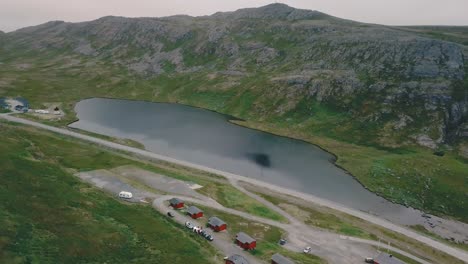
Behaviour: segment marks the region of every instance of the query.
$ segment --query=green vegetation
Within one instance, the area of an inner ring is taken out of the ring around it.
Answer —
[[[167,73],[173,73],[175,71],[176,67],[177,66],[173,64],[173,63],[169,61],[165,61],[163,64],[163,70]]]
[[[308,254],[308,255],[301,253],[295,253],[285,249],[278,244],[283,235],[283,231],[279,228],[246,220],[240,217],[209,208],[197,205],[197,206],[203,210],[206,217],[207,218],[211,216],[217,216],[224,220],[228,225],[228,231],[234,242],[235,234],[242,231],[251,236],[257,240],[257,248],[250,252],[254,255],[266,261],[270,260],[271,256],[277,252],[292,259],[299,264],[311,264],[326,263],[325,261],[316,256]]]
[[[352,224],[351,221],[346,221],[334,214],[323,211],[309,207],[294,205],[286,202],[280,198],[261,193],[259,195],[274,204],[281,207],[281,208],[298,219],[309,225],[325,229],[333,232],[356,237],[360,237],[360,238],[377,240],[376,236]]]
[[[251,214],[281,222],[287,222],[287,220],[281,215],[270,209],[264,205],[252,198],[241,192],[234,187],[228,184],[209,184],[198,191],[214,199],[224,206],[246,212]]]
[[[412,26],[408,27],[400,27],[404,30],[408,30],[419,33],[429,37],[457,43],[468,46],[468,27],[464,26]]]
[[[54,74],[52,70],[44,72],[40,63],[33,69],[26,71],[16,71],[0,70],[3,76],[15,78],[15,89],[5,89],[9,96],[21,95],[31,100],[33,104],[37,104],[50,101],[63,102],[66,113],[70,113],[62,120],[55,122],[47,121],[48,124],[63,126],[74,120],[73,109],[74,103],[80,99],[92,96],[135,99],[183,103],[217,111],[250,120],[239,124],[249,127],[304,140],[318,145],[338,156],[337,164],[347,170],[369,189],[390,200],[441,215],[451,215],[463,221],[468,221],[467,188],[464,171],[468,170],[468,162],[459,158],[455,151],[448,151],[444,157],[433,156],[430,150],[414,147],[385,148],[376,143],[378,124],[362,126],[352,120],[350,116],[339,109],[312,101],[301,100],[292,109],[281,116],[272,115],[277,107],[282,103],[280,99],[271,98],[267,90],[270,84],[263,75],[242,78],[238,86],[225,90],[215,88],[223,85],[223,78],[207,78],[205,73],[195,73],[191,75],[161,76],[145,80],[132,77],[112,66],[89,67],[87,75],[97,77],[78,82],[70,73]],[[65,87],[68,89],[55,89],[55,87]],[[114,82],[104,82],[111,78]]]
[[[451,216],[468,223],[468,182],[464,172],[468,170],[468,161],[454,150],[448,149],[444,157],[433,156],[430,150],[415,146],[411,137],[424,131],[435,140],[440,136],[439,125],[443,123],[444,110],[427,112],[422,100],[399,101],[387,105],[385,97],[399,96],[393,92],[401,83],[410,81],[431,84],[450,83],[448,96],[460,101],[467,93],[468,69],[465,69],[465,80],[456,80],[440,76],[436,78],[422,78],[415,76],[402,76],[406,64],[414,63],[403,60],[397,63],[403,69],[393,69],[393,64],[376,64],[377,56],[388,43],[380,45],[378,39],[354,43],[355,36],[348,37],[348,27],[362,32],[364,37],[370,25],[340,21],[325,16],[316,20],[307,22],[322,28],[339,23],[334,34],[341,34],[343,41],[340,45],[345,56],[333,56],[338,50],[329,45],[327,38],[320,38],[324,32],[306,32],[305,21],[294,21],[294,30],[286,30],[291,24],[270,28],[270,22],[251,20],[238,22],[252,31],[247,34],[238,30],[238,24],[221,42],[222,49],[211,42],[203,42],[209,37],[202,27],[196,26],[180,38],[164,37],[146,39],[133,28],[124,30],[125,39],[139,39],[151,51],[157,42],[163,45],[163,52],[170,52],[180,48],[181,54],[168,59],[167,54],[157,65],[166,73],[157,75],[136,74],[123,65],[139,61],[146,51],[144,47],[129,42],[124,55],[110,41],[100,36],[89,36],[90,43],[102,48],[98,57],[80,55],[68,48],[76,44],[69,41],[76,38],[66,38],[39,52],[27,45],[27,36],[20,35],[19,45],[0,46],[2,96],[21,96],[29,99],[33,107],[49,102],[61,102],[67,117],[59,121],[42,121],[58,126],[63,126],[74,120],[73,107],[77,101],[90,97],[102,97],[180,103],[213,110],[247,120],[243,125],[281,135],[301,139],[320,146],[338,157],[337,164],[348,171],[370,190],[390,200],[435,214]],[[468,33],[467,27],[399,27],[394,29],[407,32],[409,36],[418,35],[466,44]],[[393,129],[401,114],[414,118],[404,129]],[[385,84],[381,93],[354,87],[354,80],[367,87],[378,84]],[[229,66],[239,66],[239,74],[223,74]],[[354,61],[359,61],[370,49],[372,54],[358,67],[353,66]],[[263,47],[274,48],[275,55],[270,59]],[[310,71],[303,79],[295,80],[297,73]],[[419,61],[416,50],[406,59]],[[364,68],[361,72],[349,73],[344,69]],[[307,41],[311,35],[317,38],[313,46]],[[431,114],[439,114],[438,122],[426,122],[435,118]],[[194,24],[201,25],[209,20],[201,18]],[[311,65],[323,65],[316,69],[309,69]],[[292,80],[277,80],[292,75]],[[386,69],[379,74],[372,74],[379,69]],[[316,81],[317,87],[311,87],[311,81]],[[239,47],[230,54],[230,47]],[[384,104],[390,109],[382,109]]]
[[[164,263],[208,263],[215,252],[204,240],[187,235],[175,224],[156,212],[149,206],[131,205],[124,204],[76,179],[67,169],[91,169],[111,167],[126,161],[122,158],[31,129],[2,124],[0,126],[0,188],[0,227],[0,263],[102,263],[106,262],[119,263],[123,262]]]
[[[433,238],[450,246],[452,246],[460,248],[464,250],[468,251],[468,244],[466,244],[462,242],[459,243],[455,241],[447,239],[445,239],[431,232],[421,225],[414,225],[409,227],[420,233]]]

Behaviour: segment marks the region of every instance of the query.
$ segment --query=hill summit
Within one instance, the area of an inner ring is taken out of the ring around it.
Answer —
[[[164,92],[166,97],[184,101],[194,94],[212,94],[217,102],[212,104],[194,103],[219,111],[234,109],[233,114],[265,120],[288,120],[306,130],[314,130],[320,127],[334,137],[348,141],[390,147],[418,144],[435,149],[445,144],[457,144],[468,137],[468,112],[467,49],[465,45],[440,39],[413,29],[372,25],[336,18],[317,11],[296,9],[283,4],[273,4],[258,8],[251,8],[199,17],[179,16],[151,18],[104,17],[93,21],[78,23],[55,21],[5,34],[1,38],[2,44],[0,58],[12,65],[26,63],[33,65],[33,70],[43,63],[48,64],[48,73],[59,72],[61,76],[76,76],[75,69],[88,69],[90,65],[100,65],[100,70],[123,72],[142,80],[155,80],[162,77],[173,79],[199,79],[204,81],[183,93],[177,86]],[[96,81],[96,73],[82,70],[79,80]],[[321,111],[333,117],[316,122]],[[61,87],[58,93],[66,93],[70,87]],[[141,99],[155,99],[159,92]],[[136,89],[127,96],[141,93]]]

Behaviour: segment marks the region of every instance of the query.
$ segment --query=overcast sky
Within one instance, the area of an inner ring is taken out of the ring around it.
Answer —
[[[241,8],[262,6],[276,1],[269,0],[0,0],[0,30],[11,31],[22,27],[40,24],[52,20],[61,20],[73,22],[92,20],[103,16],[110,15],[133,17],[155,17],[179,14],[186,14],[195,16],[212,14],[218,11],[231,11]],[[393,25],[468,25],[468,0],[284,0],[279,2],[298,8],[317,10],[339,17],[365,22]]]

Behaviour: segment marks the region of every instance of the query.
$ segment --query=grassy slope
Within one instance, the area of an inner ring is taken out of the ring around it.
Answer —
[[[360,237],[360,238],[377,240],[376,236],[371,234],[351,223],[351,221],[346,221],[339,217],[330,213],[323,212],[319,210],[311,208],[307,208],[299,205],[295,205],[287,203],[279,198],[264,194],[259,194],[264,198],[269,201],[285,210],[292,215],[301,220],[306,224],[328,230],[333,232],[356,237]]]
[[[0,69],[3,78],[10,80],[10,85],[0,90],[0,95],[23,96],[31,100],[34,107],[45,102],[64,102],[65,110],[72,114],[74,104],[81,99],[94,96],[135,99],[166,102],[177,102],[209,109],[233,115],[248,120],[244,125],[282,135],[302,139],[320,146],[338,156],[338,164],[350,172],[369,189],[393,201],[422,209],[436,214],[453,216],[468,223],[468,179],[465,172],[468,171],[468,161],[459,157],[454,151],[447,151],[447,155],[443,157],[434,156],[429,150],[416,147],[394,148],[382,148],[377,141],[379,136],[374,133],[375,127],[371,124],[353,123],[347,114],[332,107],[304,101],[298,102],[295,109],[279,117],[274,112],[281,99],[271,96],[268,74],[260,73],[252,77],[245,77],[238,80],[238,86],[228,89],[218,89],[230,77],[220,76],[211,79],[203,72],[186,75],[164,75],[152,78],[139,78],[130,75],[125,71],[105,63],[88,66],[84,68],[77,66],[66,66],[56,70],[53,65],[67,65],[71,59],[58,59],[51,64],[47,61],[56,54],[33,54],[37,59],[28,59],[27,55],[21,62],[32,64],[31,68],[24,70],[7,67]],[[76,117],[70,113],[65,119],[56,124],[65,125]],[[7,64],[14,60],[14,54],[4,60]],[[87,58],[75,57],[85,63]]]
[[[226,184],[208,184],[198,191],[214,199],[224,206],[227,207],[247,212],[251,214],[281,222],[287,222],[287,220],[281,215],[272,210],[258,202],[252,198],[239,191],[235,188],[230,185]]]
[[[468,251],[468,244],[460,243],[447,239],[445,239],[431,232],[423,226],[421,225],[414,225],[409,227],[416,231],[427,236],[431,237],[436,240],[440,241],[440,242],[448,244],[448,245],[460,248],[466,251]]]
[[[130,262],[149,263],[208,263],[215,252],[203,240],[189,236],[176,225],[147,206],[126,205],[79,181],[64,168],[90,169],[113,166],[122,163],[122,159],[102,152],[65,141],[55,137],[0,124],[0,200],[0,263],[126,263]]]
[[[414,32],[430,37],[447,41],[458,43],[463,45],[468,46],[468,26],[410,26],[408,27],[400,27],[401,29]]]

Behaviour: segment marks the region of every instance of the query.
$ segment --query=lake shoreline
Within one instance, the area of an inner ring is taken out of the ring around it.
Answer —
[[[9,121],[30,125],[43,129],[49,130],[53,132],[70,136],[98,144],[105,147],[109,147],[118,150],[128,151],[133,154],[158,160],[173,162],[182,166],[186,166],[221,175],[235,180],[251,182],[260,186],[275,190],[281,193],[302,198],[321,205],[350,214],[404,235],[410,236],[423,243],[430,245],[458,258],[463,259],[467,253],[465,251],[453,248],[410,230],[399,225],[393,223],[384,219],[367,214],[334,202],[325,200],[316,196],[299,192],[253,179],[214,169],[184,161],[142,150],[133,148],[84,135],[64,129],[54,127],[27,120],[6,115],[0,115],[0,117]]]
[[[176,102],[140,100],[132,99],[118,99],[106,97],[90,97],[92,98],[85,99],[80,102],[90,99],[98,99],[113,100],[136,103],[140,102],[153,104],[157,104],[169,106],[182,106],[188,109],[195,109],[210,112],[222,116],[225,121],[232,125],[250,130],[254,132],[281,138],[304,144],[306,144],[325,152],[331,157],[328,161],[330,163],[335,167],[344,173],[365,190],[379,198],[385,200],[388,204],[392,204],[396,206],[400,206],[414,212],[418,217],[422,219],[410,225],[422,224],[423,215],[428,215],[423,210],[403,204],[397,202],[397,201],[387,198],[384,194],[375,192],[370,189],[357,177],[338,163],[340,157],[326,148],[319,144],[308,141],[304,139],[285,135],[277,131],[268,130],[264,130],[258,127],[262,124],[238,118],[232,115],[222,113],[214,110],[206,109],[202,107],[193,106]],[[380,217],[392,222],[398,222],[395,217],[389,218],[381,213],[370,210],[362,210],[362,211],[372,215]],[[444,215],[445,218],[439,218],[450,222],[459,222]],[[438,218],[436,215],[431,215],[433,219]],[[135,140],[144,145],[145,145],[142,141]],[[310,194],[322,196],[313,192]],[[289,186],[284,186],[287,188],[296,188]],[[301,192],[305,192],[303,190],[295,189]],[[447,238],[450,238],[450,236],[443,235]],[[430,228],[429,223],[426,227]],[[251,177],[255,179],[259,177]],[[275,184],[279,182],[271,182]],[[326,196],[322,198],[328,199]],[[341,203],[335,200],[334,202]],[[69,123],[71,124],[76,123],[75,122]],[[75,108],[78,103],[75,104]],[[348,203],[346,206],[350,206]],[[359,209],[355,207],[353,209]],[[79,120],[78,118],[74,120]]]
[[[421,214],[427,214],[420,208],[418,208],[399,203],[396,201],[388,198],[382,193],[375,192],[369,188],[356,176],[352,174],[349,170],[338,164],[339,156],[321,145],[299,138],[285,135],[271,131],[262,130],[261,128],[249,126],[249,122],[254,122],[240,118],[233,115],[224,113],[214,110],[178,102],[162,101],[155,101],[136,99],[126,99],[110,97],[88,97],[75,102],[73,106],[75,117],[78,115],[75,108],[78,103],[89,99],[99,99],[116,100],[132,102],[140,102],[173,105],[179,105],[183,106],[211,112],[226,117],[228,122],[234,125],[266,134],[283,138],[311,145],[327,153],[333,157],[330,161],[333,165],[343,171],[350,176],[365,189],[393,204],[403,206],[410,209],[421,211]],[[80,121],[78,117],[69,123],[65,126],[68,128],[72,128],[69,126]],[[459,221],[459,220],[449,218],[448,220],[452,220]],[[448,217],[450,216],[443,215],[442,217]],[[141,141],[140,144],[144,145]],[[72,129],[78,129],[77,127]]]

